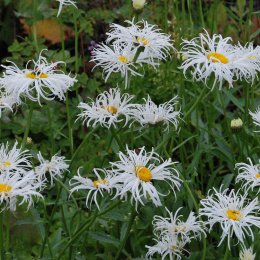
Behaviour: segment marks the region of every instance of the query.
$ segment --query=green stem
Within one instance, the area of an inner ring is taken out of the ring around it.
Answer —
[[[231,152],[233,164],[234,167],[235,165],[234,151],[233,138],[232,133],[230,127],[230,123],[227,117],[226,111],[223,98],[222,93],[220,90],[219,93],[221,100],[222,108],[224,113],[226,124],[227,122],[227,126],[230,139],[231,142],[230,143]]]
[[[9,248],[10,236],[9,232],[10,228],[9,223],[9,210],[5,210],[6,227],[6,246],[5,251],[8,252],[9,252]],[[9,259],[9,255],[8,254],[6,258]]]
[[[128,226],[124,237],[119,248],[115,257],[114,260],[118,260],[124,247],[128,237],[133,223],[136,215],[137,213],[135,209],[135,205],[132,206],[131,214],[129,220]]]
[[[73,15],[74,23],[75,39],[75,74],[77,74],[79,70],[79,64],[78,60],[79,62],[78,53],[78,24],[76,16],[76,11],[74,8]],[[75,83],[76,89],[76,95],[77,103],[81,102],[79,100],[78,88],[78,84],[76,83]]]
[[[29,113],[27,120],[27,122],[24,134],[23,141],[21,147],[21,152],[25,149],[27,138],[28,136],[31,123],[32,115],[33,114],[34,102],[31,100],[30,108]]]
[[[94,215],[89,223],[82,228],[80,232],[79,232],[71,238],[67,244],[65,246],[60,253],[57,258],[57,260],[59,260],[67,248],[69,246],[84,232],[93,224],[97,217],[98,213],[98,208],[96,208]]]
[[[70,164],[71,166],[74,161],[76,157],[83,147],[87,141],[92,135],[93,137],[93,133],[94,133],[99,129],[100,125],[97,126],[93,129],[86,135],[81,143],[78,147],[76,151],[74,153],[71,159],[71,160]]]
[[[204,19],[202,5],[202,1],[200,0],[199,1],[200,14],[202,27],[205,28],[205,24]]]
[[[69,136],[70,150],[71,156],[72,156],[74,152],[73,145],[73,137],[71,125],[71,120],[70,116],[69,103],[68,91],[66,91],[66,108],[67,116],[68,126]]]
[[[2,211],[0,214],[0,252],[1,260],[4,260],[4,254],[5,256],[4,247],[4,239],[3,224],[3,216],[4,212]]]
[[[120,139],[118,135],[117,134],[115,127],[112,125],[111,125],[110,129],[113,136],[117,142],[121,150],[121,151],[125,151],[125,148]]]
[[[228,238],[227,240],[227,244],[225,253],[224,258],[223,260],[228,260],[229,253],[230,251],[228,245]]]
[[[164,27],[165,25],[164,31],[167,35],[168,33],[168,0],[164,0]]]
[[[35,49],[37,53],[38,55],[39,53],[39,51],[37,39],[37,0],[34,0],[33,3],[33,34]]]
[[[204,87],[201,93],[194,104],[193,105],[185,115],[184,116],[183,118],[184,122],[186,118],[187,120],[187,118],[193,111],[197,106],[198,104],[204,96],[204,94],[205,94],[207,90],[207,86],[205,84]]]
[[[55,152],[54,141],[54,133],[52,125],[52,119],[50,109],[50,101],[48,101],[46,107],[47,112],[48,116],[48,120],[50,132],[50,136],[49,139],[50,137],[51,147],[51,155],[53,156]]]

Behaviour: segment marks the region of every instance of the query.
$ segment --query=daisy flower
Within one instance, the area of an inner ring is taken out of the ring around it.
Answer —
[[[170,56],[170,51],[175,50],[172,43],[173,42],[170,38],[170,35],[161,32],[161,29],[157,28],[157,25],[152,25],[143,20],[135,24],[134,23],[134,17],[132,21],[125,21],[130,26],[125,27],[118,24],[110,24],[111,30],[106,34],[108,35],[107,42],[113,41],[113,44],[130,44],[134,45],[138,48],[143,47],[143,52],[147,58],[149,58],[153,62],[154,59],[162,60],[166,60],[167,56]]]
[[[258,164],[254,165],[249,157],[248,159],[250,163],[251,164],[241,163],[237,163],[234,168],[238,168],[238,175],[236,179],[236,183],[240,181],[244,182],[243,186],[242,187],[247,189],[251,187],[252,191],[254,187],[260,186],[260,164]]]
[[[153,224],[155,232],[160,232],[162,236],[163,235],[168,235],[175,234],[176,236],[181,235],[182,240],[183,239],[190,239],[197,238],[197,237],[201,238],[201,232],[202,234],[203,232],[206,237],[206,233],[203,229],[203,223],[202,221],[198,221],[196,216],[195,218],[195,216],[194,212],[190,212],[190,213],[186,221],[180,219],[184,217],[183,216],[178,214],[181,209],[180,207],[177,211],[176,211],[174,215],[166,208],[165,208],[169,214],[171,218],[166,218],[156,215],[153,220]]]
[[[18,143],[17,140],[12,148],[13,149],[9,149],[9,145],[7,141],[6,145],[2,144],[0,147],[0,171],[18,171],[23,173],[27,172],[25,171],[32,168],[31,162],[28,159],[33,156],[28,154],[28,150],[21,151],[21,148],[17,148]]]
[[[171,159],[166,160],[161,163],[162,159],[159,155],[152,150],[151,152],[146,152],[144,147],[140,148],[140,152],[137,154],[134,150],[129,150],[126,146],[126,156],[123,152],[119,152],[120,161],[116,162],[110,163],[113,167],[113,171],[118,177],[118,182],[122,184],[122,187],[118,194],[119,196],[127,198],[127,193],[130,192],[131,194],[131,204],[135,199],[136,203],[136,208],[139,201],[143,206],[144,204],[143,199],[148,199],[149,197],[156,206],[162,206],[159,195],[166,196],[158,192],[156,188],[153,184],[153,181],[164,181],[168,183],[173,192],[175,187],[179,190],[182,182],[177,171],[170,166],[176,163],[171,161]],[[154,165],[157,161],[158,166]]]
[[[16,209],[17,198],[19,197],[23,199],[22,200],[19,205],[26,203],[28,204],[28,210],[31,205],[33,205],[33,196],[39,197],[43,196],[38,192],[36,190],[39,186],[35,180],[34,184],[33,186],[32,183],[35,179],[35,176],[32,174],[28,174],[24,175],[21,179],[21,174],[12,174],[11,172],[7,171],[0,174],[0,198],[1,210],[2,212],[5,208],[12,210],[10,211],[15,211]]]
[[[94,173],[95,173],[96,177],[95,181],[93,181],[89,178],[85,178],[81,176],[79,172],[80,168],[78,170],[78,176],[74,176],[70,181],[69,183],[72,187],[72,185],[77,185],[69,191],[72,193],[75,191],[82,190],[89,190],[86,200],[86,207],[91,208],[92,203],[94,199],[94,201],[98,209],[100,210],[97,199],[98,194],[100,194],[103,198],[103,192],[106,191],[111,195],[112,193],[112,189],[117,187],[116,182],[117,184],[116,178],[109,172],[105,170],[99,169],[93,169]],[[103,173],[105,177],[103,178],[99,175],[98,171],[104,172]]]
[[[56,179],[57,177],[62,178],[63,174],[63,172],[68,171],[69,173],[69,164],[66,163],[70,161],[69,160],[65,160],[65,157],[63,156],[60,157],[56,155],[52,156],[51,161],[45,160],[42,155],[40,151],[37,156],[39,161],[41,164],[35,168],[36,172],[40,180],[44,180],[48,179],[46,177],[47,172],[49,173],[51,180],[51,186],[53,183],[53,178]]]
[[[73,5],[76,9],[77,7],[75,4],[77,3],[75,1],[67,0],[55,0],[58,1],[60,3],[58,12],[57,17],[59,16],[62,10],[62,6],[65,5]]]
[[[129,103],[133,98],[134,96],[128,94],[124,94],[121,96],[119,88],[112,88],[97,96],[95,103],[92,99],[92,102],[88,104],[81,102],[77,107],[83,109],[82,113],[78,114],[78,118],[83,118],[83,123],[87,120],[87,126],[93,125],[94,128],[99,122],[102,126],[110,128],[112,124],[115,128],[115,124],[125,120],[125,125],[127,124],[132,114],[131,108],[137,106]],[[125,118],[119,118],[122,114]]]
[[[20,95],[25,96],[34,101],[38,101],[40,105],[40,98],[42,97],[47,100],[52,100],[56,96],[61,100],[65,99],[64,93],[77,81],[75,78],[71,78],[69,75],[65,75],[63,71],[56,69],[58,65],[65,62],[60,62],[48,63],[46,58],[40,55],[38,61],[31,60],[34,64],[34,69],[32,70],[27,68],[30,61],[29,60],[26,66],[26,69],[21,70],[12,62],[13,66],[6,66],[2,65],[6,70],[3,75],[3,78],[0,79],[0,83],[5,89],[7,93],[17,93],[17,101],[19,103]]]
[[[144,97],[145,104],[143,105],[137,106],[133,111],[135,120],[139,122],[142,126],[147,125],[155,125],[162,122],[162,123],[167,126],[165,130],[169,130],[169,123],[173,124],[176,130],[179,122],[181,112],[179,111],[175,111],[174,107],[177,103],[177,96],[173,98],[169,101],[164,103],[157,106],[151,99],[149,95],[148,94],[147,101]]]
[[[218,192],[214,187],[213,189],[215,194],[209,195],[204,199],[203,198],[200,202],[203,207],[199,209],[200,215],[209,217],[206,223],[210,225],[209,231],[211,231],[214,224],[219,222],[222,229],[221,241],[219,242],[219,246],[227,236],[229,250],[230,248],[230,239],[234,233],[240,242],[244,245],[245,233],[250,236],[254,239],[254,235],[251,226],[255,226],[260,228],[260,217],[257,216],[257,212],[258,212],[260,208],[259,203],[257,198],[251,201],[246,198],[247,194],[241,195],[241,190],[238,190],[236,194],[233,188],[228,195],[228,188],[222,192]]]
[[[257,254],[253,254],[253,249],[251,246],[249,249],[243,248],[243,252],[242,250],[239,254],[239,260],[254,260],[256,255]]]
[[[91,61],[96,63],[93,69],[97,66],[101,66],[103,69],[103,73],[106,74],[105,82],[113,72],[118,73],[116,72],[121,72],[121,77],[126,77],[125,84],[125,88],[127,87],[128,73],[129,71],[131,75],[136,76],[134,75],[142,76],[142,74],[136,72],[137,68],[133,61],[136,51],[131,45],[127,45],[115,44],[110,47],[102,43],[98,45],[99,46],[92,51],[92,57]],[[136,62],[142,66],[141,62],[145,62],[145,59],[141,60],[138,58]]]
[[[254,113],[249,110],[249,114],[250,114],[253,120],[255,125],[258,126],[260,126],[260,107],[258,107],[255,112],[256,113]],[[260,131],[256,131],[254,132],[258,132]]]
[[[3,112],[10,110],[13,111],[12,108],[15,104],[16,103],[16,99],[15,95],[11,94],[7,94],[6,92],[1,92],[0,90],[0,119],[2,115],[2,111]]]
[[[188,255],[189,253],[184,247],[187,242],[190,242],[187,240],[180,240],[175,236],[170,236],[164,235],[160,237],[156,239],[152,239],[158,243],[156,245],[152,246],[144,246],[149,249],[148,250],[146,257],[151,259],[152,257],[155,253],[159,253],[160,254],[162,258],[160,259],[164,260],[168,255],[170,259],[170,260],[174,260],[173,259],[174,254],[177,258],[177,260],[181,260],[181,255],[183,255],[184,250]]]
[[[181,54],[186,55],[187,59],[183,62],[181,67],[178,68],[183,69],[184,76],[190,67],[192,69],[191,73],[193,77],[197,81],[204,81],[207,85],[207,79],[214,73],[215,79],[212,88],[213,89],[218,81],[220,90],[222,87],[223,80],[226,80],[229,84],[230,87],[232,87],[234,73],[233,71],[235,67],[234,63],[236,51],[230,43],[231,37],[224,38],[220,35],[213,34],[212,40],[207,32],[204,28],[205,33],[200,35],[199,39],[201,43],[198,43],[197,38],[192,39],[191,41],[183,40],[183,45],[182,49]]]
[[[248,43],[244,46],[243,46],[239,43],[234,47],[237,53],[236,57],[237,55],[236,61],[239,65],[239,67],[235,69],[235,76],[241,80],[245,79],[248,83],[250,80],[253,84],[254,78],[258,78],[257,74],[260,70],[260,48],[258,45],[255,49],[252,43]]]

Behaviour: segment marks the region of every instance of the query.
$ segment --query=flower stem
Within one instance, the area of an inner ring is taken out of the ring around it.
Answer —
[[[33,33],[34,41],[35,49],[37,53],[38,56],[39,52],[39,51],[37,39],[37,0],[34,0],[33,3]]]
[[[114,260],[118,260],[125,245],[126,241],[128,237],[133,223],[136,215],[137,213],[135,209],[135,205],[132,205],[131,215],[130,216],[128,225],[125,235],[123,239],[116,255],[114,259]]]
[[[198,104],[204,96],[205,92],[206,94],[207,87],[205,84],[204,87],[202,91],[196,101],[186,114],[185,114],[183,118],[184,122],[186,118],[187,120],[187,118],[193,111],[197,106]]]
[[[5,210],[6,227],[6,244],[5,251],[8,252],[9,252],[9,244],[10,236],[9,232],[10,228],[9,221],[9,210]],[[9,255],[8,254],[6,258],[9,259]]]
[[[231,154],[232,156],[233,166],[235,166],[235,160],[233,150],[234,152],[233,146],[234,148],[233,139],[232,132],[231,132],[229,120],[228,120],[225,107],[223,98],[222,93],[220,90],[219,93],[221,101],[222,107],[224,114],[227,125],[228,133],[229,131],[230,141]]]
[[[34,102],[31,100],[30,108],[29,113],[27,120],[27,122],[25,130],[22,144],[21,149],[21,153],[25,148],[25,147],[27,139],[28,136],[31,123],[32,115],[33,114]]]
[[[99,129],[100,125],[97,126],[91,131],[86,135],[81,143],[78,147],[76,151],[74,153],[71,159],[71,160],[70,164],[71,166],[74,161],[76,157],[83,147],[87,141],[92,135],[93,137],[93,133],[94,133]]]
[[[113,136],[117,142],[119,146],[122,151],[125,151],[125,148],[120,139],[118,135],[117,134],[117,133],[115,128],[112,124],[110,129]]]
[[[4,260],[4,239],[3,224],[3,216],[4,212],[3,210],[0,214],[0,254],[1,258],[0,259],[3,260]]]
[[[228,237],[227,239],[227,244],[225,253],[224,258],[223,260],[228,260],[229,252],[230,252],[228,244]]]
[[[90,218],[92,218],[90,222],[83,227],[77,234],[73,236],[65,246],[60,253],[57,258],[57,260],[59,260],[65,251],[67,247],[71,245],[71,243],[72,243],[84,232],[93,224],[97,217],[98,213],[98,208],[96,208],[96,209],[93,216]]]

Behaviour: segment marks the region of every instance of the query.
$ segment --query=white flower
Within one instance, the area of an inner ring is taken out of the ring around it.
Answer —
[[[203,207],[199,210],[201,216],[207,216],[209,220],[205,223],[210,225],[210,231],[215,223],[220,223],[222,230],[221,240],[218,245],[220,245],[227,235],[228,245],[230,250],[230,239],[234,233],[239,240],[244,246],[245,233],[253,238],[254,236],[251,226],[255,226],[260,228],[260,217],[257,216],[257,212],[258,212],[260,208],[259,203],[257,198],[251,201],[246,198],[247,194],[241,195],[241,190],[238,190],[236,194],[234,190],[231,190],[229,194],[227,194],[228,188],[222,192],[217,192],[215,188],[213,188],[215,194],[209,195],[204,199],[203,198],[200,202]]]
[[[169,130],[169,123],[172,123],[176,130],[178,125],[180,117],[179,117],[181,113],[180,111],[175,111],[174,107],[177,103],[177,96],[173,98],[169,101],[164,103],[157,106],[151,99],[149,95],[148,96],[147,101],[144,97],[145,104],[143,105],[137,106],[137,108],[133,110],[135,120],[139,122],[142,125],[147,125],[145,124],[154,125],[163,122],[164,125],[166,125],[166,129],[164,130]]]
[[[260,126],[260,107],[258,107],[255,112],[256,113],[254,113],[249,110],[249,114],[251,115],[253,120],[254,120],[254,124],[258,126]],[[255,131],[255,132],[259,132],[260,130],[259,131]]]
[[[87,120],[87,126],[93,125],[94,128],[99,122],[103,126],[110,128],[112,124],[115,128],[115,124],[125,120],[125,125],[127,124],[132,114],[131,108],[135,106],[134,104],[127,104],[135,97],[125,93],[121,96],[119,88],[111,88],[108,92],[106,91],[98,96],[97,95],[96,102],[93,101],[89,104],[81,102],[77,107],[83,109],[82,113],[78,115],[78,118],[83,118],[83,123]],[[120,118],[120,116],[124,116],[124,118]]]
[[[252,81],[253,84],[254,79],[257,78],[258,80],[257,72],[259,72],[260,70],[260,48],[258,45],[254,50],[253,43],[248,43],[244,46],[242,46],[239,42],[238,45],[234,47],[236,51],[236,61],[239,65],[240,66],[235,69],[235,76],[241,80],[245,79],[247,82]]]
[[[26,170],[33,168],[32,167],[31,163],[28,159],[33,156],[28,154],[28,150],[21,151],[21,148],[17,149],[18,142],[16,141],[12,149],[9,149],[9,145],[7,141],[6,145],[2,144],[0,148],[0,171],[9,171],[13,172],[18,171],[26,174]]]
[[[99,46],[92,51],[92,57],[91,61],[96,63],[93,69],[97,66],[102,66],[104,74],[107,74],[105,80],[106,82],[112,72],[121,72],[121,77],[126,77],[126,83],[127,83],[128,77],[128,70],[134,77],[135,75],[142,76],[142,74],[136,72],[137,68],[135,64],[132,62],[136,52],[136,49],[132,49],[132,45],[128,45],[114,44],[111,48],[103,43],[98,45]],[[136,62],[142,66],[141,62],[145,62],[145,60],[140,60],[140,56]],[[127,84],[124,86],[126,89]]]
[[[110,194],[112,194],[112,189],[115,188],[117,189],[116,180],[113,175],[105,170],[99,169],[93,169],[94,172],[96,176],[96,180],[94,181],[93,181],[89,178],[83,178],[80,174],[79,172],[80,168],[78,170],[78,176],[74,176],[69,182],[71,186],[76,184],[76,186],[69,191],[72,193],[76,190],[76,191],[81,190],[89,190],[88,194],[86,198],[86,207],[91,208],[92,203],[94,199],[94,201],[98,209],[100,210],[97,199],[98,192],[103,198],[103,192],[106,191]],[[98,170],[102,172],[104,172],[103,173],[105,177],[103,178],[99,175]],[[74,183],[72,182],[75,181]],[[92,198],[91,196],[92,193]]]
[[[42,57],[40,53],[38,61],[31,60],[34,64],[34,69],[32,70],[27,68],[30,61],[29,60],[26,66],[26,69],[21,70],[12,62],[13,66],[6,66],[2,65],[6,70],[3,75],[3,78],[0,79],[0,83],[7,93],[17,93],[17,101],[19,103],[20,95],[28,97],[32,100],[37,101],[40,105],[40,96],[47,100],[52,100],[56,96],[61,100],[65,99],[64,93],[77,81],[75,78],[71,78],[69,75],[65,75],[63,71],[55,69],[59,64],[63,62],[48,63],[45,57]]]
[[[16,99],[15,95],[9,94],[5,93],[7,92],[1,92],[0,90],[0,119],[2,115],[2,111],[4,112],[8,110],[14,111],[12,109],[12,108],[15,104],[16,103]],[[0,87],[1,89],[1,84]]]
[[[133,4],[133,8],[137,10],[139,10],[143,9],[144,6],[146,2],[146,0],[132,0]]]
[[[143,20],[135,24],[134,23],[134,17],[132,21],[126,21],[130,26],[125,27],[117,24],[110,24],[111,30],[106,34],[108,35],[107,42],[113,41],[114,44],[131,44],[136,46],[137,48],[142,47],[144,51],[140,54],[145,57],[150,59],[153,64],[154,59],[162,60],[166,60],[167,56],[170,56],[170,50],[175,50],[172,43],[173,42],[170,38],[170,36],[164,33],[161,33],[161,29],[157,29],[157,25],[152,25]]]
[[[186,75],[187,69],[192,68],[191,74],[193,75],[193,79],[195,79],[198,81],[204,81],[207,85],[207,80],[213,73],[215,78],[213,83],[212,90],[214,88],[217,82],[219,82],[219,89],[223,88],[222,87],[223,80],[226,80],[229,84],[230,88],[232,85],[234,74],[233,70],[237,67],[234,63],[236,51],[233,46],[229,42],[231,41],[231,37],[224,38],[220,35],[213,34],[212,40],[207,32],[204,28],[205,34],[200,34],[199,41],[200,39],[200,43],[197,42],[197,38],[190,40],[192,41],[183,40],[183,45],[181,53],[187,56],[187,58],[182,64],[179,68],[183,70],[184,75]]]
[[[159,253],[162,257],[161,259],[164,260],[167,255],[169,255],[170,260],[173,260],[173,255],[177,256],[177,260],[181,260],[181,255],[182,255],[184,251],[189,254],[189,253],[184,247],[188,240],[180,240],[175,236],[169,236],[165,235],[160,237],[157,239],[153,239],[158,243],[154,246],[144,246],[149,249],[146,255],[146,258],[152,258],[152,257],[155,253]]]
[[[180,207],[177,211],[176,211],[174,215],[166,208],[165,208],[169,214],[171,218],[166,218],[156,215],[153,220],[153,224],[155,232],[160,232],[159,236],[164,235],[170,235],[175,234],[177,237],[180,233],[182,239],[187,239],[187,240],[199,237],[200,239],[201,237],[201,233],[205,233],[203,234],[206,235],[204,230],[203,229],[203,223],[202,221],[198,221],[194,214],[194,212],[190,212],[190,213],[186,221],[179,219],[184,217],[183,216],[178,214],[181,209]]]
[[[46,176],[47,172],[49,173],[51,180],[51,186],[53,183],[53,178],[56,179],[57,177],[62,178],[63,174],[63,172],[67,171],[69,172],[68,167],[69,169],[69,164],[65,163],[70,161],[69,160],[65,160],[65,157],[63,156],[60,157],[56,155],[52,156],[51,161],[45,160],[42,155],[40,151],[37,156],[39,161],[41,164],[40,165],[36,167],[36,173],[39,179],[43,181],[47,179]]]
[[[35,190],[40,187],[37,183],[33,174],[29,174],[23,175],[22,179],[20,174],[13,174],[9,171],[5,171],[0,174],[0,198],[1,210],[2,212],[5,208],[12,210],[10,211],[15,211],[16,209],[16,205],[17,199],[18,197],[22,198],[22,200],[19,205],[23,204],[24,203],[28,203],[28,210],[31,205],[33,205],[33,196],[39,197],[43,196],[38,192]],[[31,184],[34,183],[33,185]],[[3,203],[5,202],[6,204]]]
[[[242,163],[238,163],[234,166],[237,168],[238,168],[238,175],[236,179],[236,183],[240,181],[244,182],[243,186],[242,187],[247,189],[251,188],[253,190],[254,187],[260,186],[260,164],[258,164],[254,165],[249,157],[248,159],[250,163],[251,164]]]
[[[122,184],[122,187],[118,194],[121,198],[123,197],[127,197],[127,193],[130,192],[131,194],[131,204],[135,199],[136,203],[136,209],[139,201],[143,206],[144,204],[143,199],[148,199],[149,197],[156,206],[162,206],[159,196],[164,194],[159,193],[154,185],[152,181],[160,180],[167,182],[173,191],[175,187],[179,190],[182,181],[179,179],[177,170],[176,169],[169,167],[177,162],[171,162],[171,159],[165,160],[164,162],[160,163],[162,159],[158,154],[153,151],[147,153],[145,150],[145,147],[140,148],[139,155],[134,151],[130,150],[126,147],[127,156],[123,152],[119,152],[120,161],[116,162],[110,163],[113,167],[113,171],[118,177],[118,182]],[[157,161],[158,166],[154,165]]]
[[[58,12],[57,17],[59,16],[62,10],[62,6],[65,5],[72,5],[77,8],[76,4],[75,6],[76,2],[75,1],[67,0],[55,0],[58,1],[60,3]]]
[[[243,251],[240,251],[239,256],[239,260],[254,260],[256,255],[257,254],[253,254],[253,249],[251,246],[249,249],[243,248]]]

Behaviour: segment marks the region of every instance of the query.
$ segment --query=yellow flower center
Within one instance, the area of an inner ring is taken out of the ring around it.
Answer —
[[[127,57],[123,56],[121,56],[118,58],[121,62],[126,63],[129,61]]]
[[[101,184],[101,181],[100,180],[97,180],[92,183],[96,186],[97,189],[99,186],[99,184]],[[106,182],[106,180],[102,180],[103,184],[107,183]]]
[[[257,55],[249,55],[251,56],[248,56],[248,59],[252,60],[250,59],[256,59],[257,57]]]
[[[140,38],[142,37],[138,37],[137,40],[138,42],[144,44],[142,45],[146,45],[149,44],[149,40],[148,42],[145,37]]]
[[[259,173],[255,176],[258,178],[260,178],[260,173]]]
[[[150,170],[145,167],[141,166],[137,166],[135,169],[136,173],[135,171],[136,176],[138,176],[140,180],[145,181],[143,182],[147,182],[151,180],[152,176],[152,175],[150,171]]]
[[[102,107],[102,109],[106,109],[109,113],[114,114],[118,113],[117,112],[117,108],[116,108],[113,106],[107,106],[105,107],[106,106]]]
[[[7,162],[3,162],[3,165],[6,166],[10,167],[11,165],[11,163]]]
[[[50,169],[50,167],[47,167],[47,171],[51,170]]]
[[[240,220],[238,219],[242,217],[242,216],[240,212],[235,210],[229,210],[225,213],[227,213],[229,219],[238,220]]]
[[[216,63],[222,62],[220,63],[226,64],[228,63],[228,59],[223,55],[219,53],[211,53],[207,55],[207,58],[213,62]]]
[[[174,245],[172,245],[172,249],[175,249],[177,247]]]
[[[186,227],[187,226],[178,225],[178,227],[175,227],[175,232],[181,231],[185,231]]]
[[[26,76],[27,77],[32,79],[41,78],[48,78],[48,75],[44,73],[41,73],[41,74],[38,72],[29,72],[31,73],[27,73]]]
[[[12,189],[9,185],[5,184],[0,184],[0,198],[2,194],[3,191],[4,193],[4,195],[7,196],[9,191]]]

